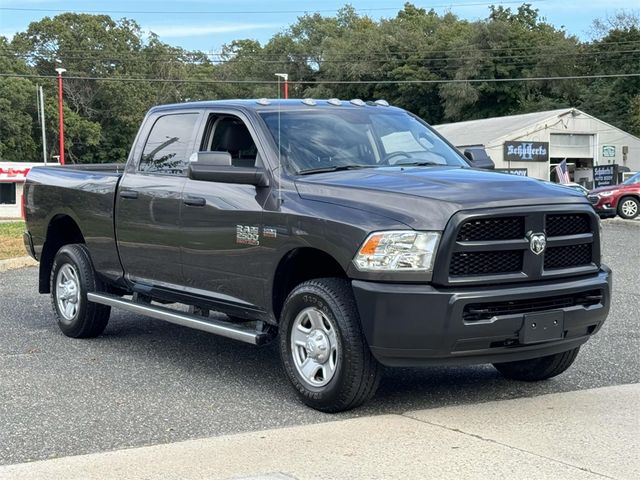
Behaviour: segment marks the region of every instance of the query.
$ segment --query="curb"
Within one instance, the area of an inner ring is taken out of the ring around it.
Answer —
[[[37,266],[39,263],[32,258],[28,256],[23,257],[9,258],[10,259],[0,260],[0,272],[27,267]]]

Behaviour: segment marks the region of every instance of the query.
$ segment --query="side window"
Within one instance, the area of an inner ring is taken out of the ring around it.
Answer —
[[[197,124],[198,116],[196,112],[186,114],[172,114],[163,116],[157,119],[152,128],[146,142],[139,165],[139,170],[143,172],[177,175],[182,175],[186,169],[190,154],[187,150]]]
[[[231,154],[233,166],[252,167],[256,165],[257,152],[257,148],[249,131],[243,121],[236,117],[211,115],[209,119],[209,126],[205,131],[209,136],[203,143],[203,150],[212,151],[223,151]]]

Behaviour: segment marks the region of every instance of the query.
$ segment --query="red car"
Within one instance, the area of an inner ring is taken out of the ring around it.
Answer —
[[[598,214],[602,217],[612,217],[617,214],[624,219],[632,219],[638,216],[640,212],[640,174],[639,172],[622,183],[614,186],[602,187],[593,190],[589,193],[588,197]]]

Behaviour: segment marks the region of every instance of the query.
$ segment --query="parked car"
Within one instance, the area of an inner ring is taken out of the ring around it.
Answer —
[[[302,400],[315,409],[334,412],[359,406],[374,394],[385,367],[492,363],[506,378],[535,382],[559,375],[572,364],[581,346],[601,328],[610,308],[611,271],[601,263],[599,219],[584,196],[551,183],[472,168],[470,161],[419,118],[382,101],[260,100],[205,102],[155,107],[146,115],[125,165],[34,167],[26,178],[26,249],[40,262],[39,292],[50,293],[57,323],[65,335],[76,338],[99,336],[108,324],[111,306],[257,345],[276,339],[287,377]]]
[[[589,190],[582,185],[577,183],[573,183],[560,184],[563,186],[574,190],[586,196],[589,194]]]
[[[616,214],[625,219],[632,219],[637,217],[640,212],[640,173],[637,173],[622,183],[614,186],[603,187],[592,190],[589,194],[588,198],[599,215],[604,218],[609,217],[614,217]]]

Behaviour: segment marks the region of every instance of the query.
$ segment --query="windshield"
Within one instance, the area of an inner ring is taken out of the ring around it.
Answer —
[[[638,183],[640,183],[640,173],[637,173],[623,182],[623,184],[628,185],[632,185]]]
[[[285,168],[294,173],[302,173],[314,171],[329,171],[342,168],[369,168],[386,166],[413,165],[469,167],[461,155],[448,145],[423,123],[408,113],[400,111],[385,111],[364,108],[306,111],[265,112],[261,114],[276,143],[280,142],[281,156]]]

